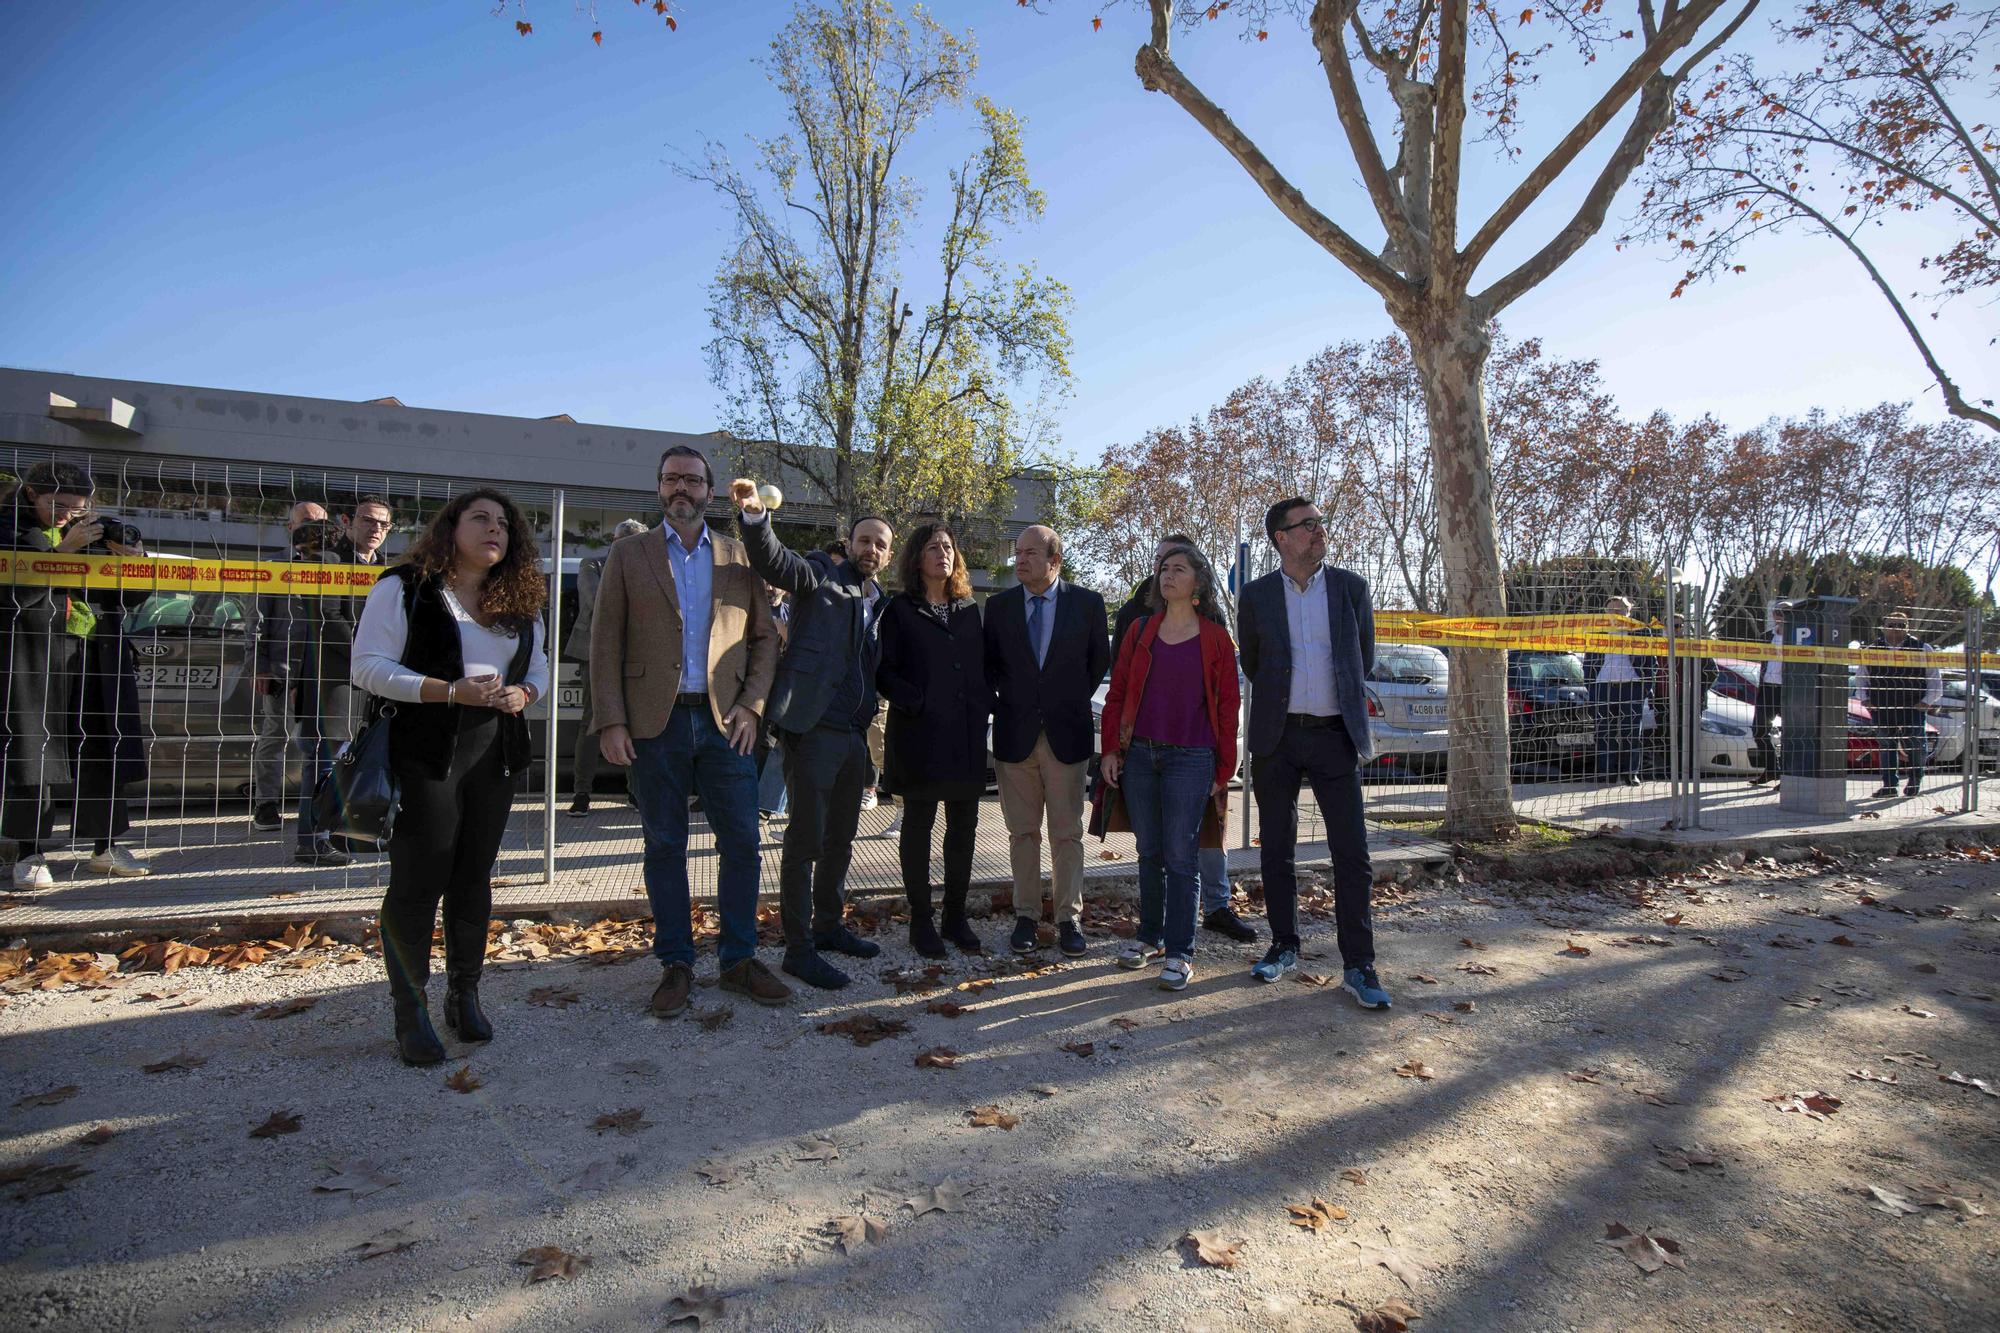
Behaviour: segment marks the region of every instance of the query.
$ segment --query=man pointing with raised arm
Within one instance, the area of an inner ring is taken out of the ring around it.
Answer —
[[[855,520],[846,538],[847,558],[838,561],[820,550],[803,557],[780,544],[754,482],[740,478],[731,483],[731,499],[740,509],[743,541],[751,566],[768,582],[790,594],[793,604],[788,644],[779,664],[766,715],[780,732],[792,814],[783,839],[780,875],[781,910],[786,949],[783,971],[812,986],[837,990],[851,978],[823,957],[822,950],[866,959],[880,953],[879,945],[855,935],[844,923],[844,888],[864,792],[872,777],[865,733],[878,708],[875,677],[880,658],[879,618],[886,601],[876,577],[890,560],[893,534],[887,522],[871,516]]]

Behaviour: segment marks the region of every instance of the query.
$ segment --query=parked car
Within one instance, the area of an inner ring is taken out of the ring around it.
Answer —
[[[1717,675],[1713,690],[1724,697],[1749,705],[1755,705],[1763,663],[1730,659],[1712,659]]]
[[[1743,776],[1750,771],[1753,707],[1715,689],[1708,693],[1700,721],[1700,735],[1697,747],[1703,776]],[[1640,730],[1645,769],[1651,776],[1664,777],[1669,772],[1664,732],[1660,731],[1665,713],[1649,700],[1643,710]]]
[[[248,595],[229,592],[154,592],[127,619],[126,630],[136,661],[141,716],[148,735],[148,787],[156,791],[216,792],[247,796],[255,738],[255,671],[248,659],[248,624],[253,602]],[[298,776],[298,756],[289,754],[287,779],[294,784]]]
[[[1579,655],[1575,653],[1543,650],[1510,650],[1507,655],[1507,700],[1512,761],[1515,766],[1556,765],[1567,776],[1587,771],[1595,743],[1594,717]]]
[[[1377,756],[1372,765],[1378,769],[1416,772],[1442,769],[1449,749],[1448,712],[1448,660],[1445,654],[1429,644],[1377,644],[1375,667],[1364,687]]]
[[[1968,685],[1964,674],[1943,676],[1943,697],[1929,712],[1929,717],[1941,734],[1935,762],[1942,764],[1954,763],[1963,754],[1966,726]],[[1976,689],[1979,761],[1982,766],[2000,765],[2000,700],[1983,688]]]

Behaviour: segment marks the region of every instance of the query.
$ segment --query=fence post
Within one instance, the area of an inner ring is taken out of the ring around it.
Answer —
[[[1685,669],[1694,710],[1687,729],[1687,752],[1688,816],[1686,828],[1702,829],[1701,797],[1702,793],[1701,724],[1706,708],[1706,691],[1702,683],[1701,657],[1697,654],[1688,656]],[[1687,588],[1688,607],[1687,622],[1690,629],[1704,622],[1697,587]],[[1706,631],[1696,631],[1697,638],[1706,637]]]
[[[1962,759],[1961,809],[1965,813],[1973,813],[1979,809],[1980,757],[1980,716],[1985,692],[1980,671],[1981,644],[1983,637],[1982,615],[1976,608],[1967,611],[1965,633],[1966,679],[1964,722],[1964,752]]]
[[[543,806],[544,866],[544,884],[553,885],[555,877],[557,770],[559,751],[561,637],[565,508],[565,490],[557,488],[552,491],[551,589],[549,607],[550,631],[546,640],[549,662],[549,688],[547,699]]]

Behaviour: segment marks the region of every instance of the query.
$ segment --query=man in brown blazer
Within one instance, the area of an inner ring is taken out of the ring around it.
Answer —
[[[661,457],[657,483],[666,521],[654,531],[615,542],[605,563],[591,633],[592,726],[606,762],[627,767],[645,835],[644,875],[655,923],[654,951],[665,973],[649,1004],[658,1018],[676,1017],[688,1007],[694,957],[686,854],[690,793],[698,793],[717,846],[720,986],[765,1004],[782,1004],[792,992],[754,957],[760,871],[757,773],[751,755],[775,673],[779,640],[762,583],[737,540],[709,530],[703,516],[712,491],[712,471],[704,455],[689,446],[674,446]]]

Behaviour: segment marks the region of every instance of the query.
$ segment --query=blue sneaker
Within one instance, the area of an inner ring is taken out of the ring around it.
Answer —
[[[1273,945],[1267,952],[1263,959],[1253,966],[1252,975],[1261,982],[1277,982],[1287,973],[1297,969],[1297,955],[1294,949]]]
[[[1386,1010],[1391,1008],[1391,998],[1380,983],[1375,968],[1371,966],[1345,969],[1342,987],[1352,995],[1362,1008],[1374,1010]]]

